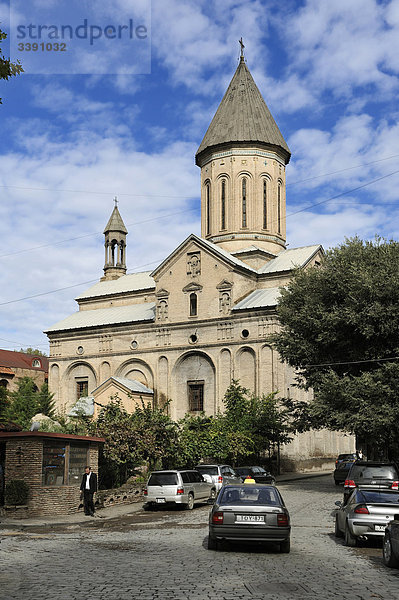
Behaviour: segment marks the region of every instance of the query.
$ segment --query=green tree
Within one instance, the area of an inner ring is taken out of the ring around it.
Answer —
[[[10,403],[6,410],[5,415],[7,419],[18,424],[24,428],[29,429],[32,417],[39,412],[40,408],[39,403],[39,396],[37,388],[32,378],[28,377],[22,377],[18,382],[17,390],[10,392],[9,397]]]
[[[399,423],[399,246],[398,242],[378,239],[372,242],[354,238],[327,252],[320,266],[296,272],[287,288],[283,290],[278,306],[278,313],[282,328],[272,339],[282,358],[298,370],[298,386],[314,389],[315,399],[309,406],[309,417],[313,426],[345,431],[355,434],[361,438],[367,436],[376,451],[394,452],[393,440],[398,439]]]
[[[41,351],[37,349],[34,349],[30,347],[29,347],[25,349],[24,348],[20,348],[20,352],[24,353],[29,355],[40,356],[46,357],[47,355]]]
[[[10,77],[15,76],[23,72],[22,66],[19,60],[15,63],[13,63],[3,55],[0,46],[0,79],[8,80]],[[0,43],[7,39],[7,34],[0,29]],[[0,103],[2,103],[2,99],[0,97]]]
[[[39,412],[53,419],[55,416],[55,407],[54,394],[49,392],[48,385],[47,383],[43,383],[39,391],[37,400],[39,409]]]
[[[8,398],[7,390],[4,386],[0,386],[0,423],[3,423],[5,420],[6,411],[9,403]]]

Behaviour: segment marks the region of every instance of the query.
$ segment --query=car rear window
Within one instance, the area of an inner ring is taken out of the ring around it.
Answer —
[[[218,467],[214,466],[197,466],[196,469],[198,471],[202,474],[207,474],[213,476],[217,476],[218,474]]]
[[[377,491],[363,491],[359,492],[358,497],[359,497],[359,501],[363,502],[372,503],[390,503],[399,504],[399,492],[389,492],[381,491],[375,490]]]
[[[148,485],[149,486],[175,485],[178,485],[178,480],[176,472],[162,472],[160,473],[152,473],[149,480]]]
[[[268,506],[272,505],[277,506],[281,505],[277,490],[274,488],[260,488],[252,484],[248,484],[244,487],[233,487],[231,486],[224,488],[222,495],[218,502],[219,505],[226,505],[230,504],[246,506],[253,505]]]
[[[361,479],[386,479],[393,480],[397,478],[396,469],[392,466],[380,466],[354,465],[350,472],[351,478],[352,476],[356,479],[361,483]]]

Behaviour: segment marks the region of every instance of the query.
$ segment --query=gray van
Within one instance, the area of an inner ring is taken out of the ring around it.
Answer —
[[[210,478],[204,477],[197,470],[165,470],[161,471],[154,471],[151,473],[143,493],[145,502],[144,508],[149,509],[155,506],[160,506],[172,503],[182,506],[189,510],[193,509],[195,503],[200,502],[205,502],[214,500],[216,496],[216,487]]]
[[[235,473],[233,469],[230,465],[216,464],[201,464],[194,467],[203,475],[207,475],[211,476],[213,482],[216,488],[217,493],[223,485],[232,484],[237,484],[242,483],[241,477]]]

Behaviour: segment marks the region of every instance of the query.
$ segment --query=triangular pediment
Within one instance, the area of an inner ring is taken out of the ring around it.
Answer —
[[[197,251],[202,251],[208,253],[231,269],[238,270],[250,274],[256,274],[256,270],[246,264],[225,250],[218,246],[193,234],[191,234],[150,274],[156,281],[179,260],[183,256],[187,255],[188,251],[191,255]]]
[[[182,290],[182,291],[186,293],[189,292],[201,291],[203,288],[203,286],[199,284],[193,282],[185,286]]]
[[[227,289],[231,289],[233,284],[229,281],[225,279],[219,283],[216,287],[216,289],[220,290]]]
[[[168,297],[170,292],[163,288],[158,291],[157,291],[155,295],[157,298],[164,297]]]

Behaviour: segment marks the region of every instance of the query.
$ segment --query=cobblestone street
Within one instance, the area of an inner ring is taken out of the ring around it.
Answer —
[[[206,550],[208,506],[199,506],[192,511],[138,512],[134,519],[104,523],[99,519],[92,520],[89,527],[73,526],[62,532],[1,532],[0,557],[0,600],[84,599],[88,598],[118,600],[133,598],[144,600],[187,598],[200,600],[215,599],[234,600],[344,598],[392,600],[399,597],[399,570],[385,569],[381,559],[381,549],[378,545],[349,549],[333,537],[333,521],[331,515],[335,500],[341,499],[343,489],[335,487],[330,476],[283,483],[278,486],[290,511],[292,520],[292,545],[290,554],[279,554],[277,547],[259,548],[235,546],[220,552]]]

